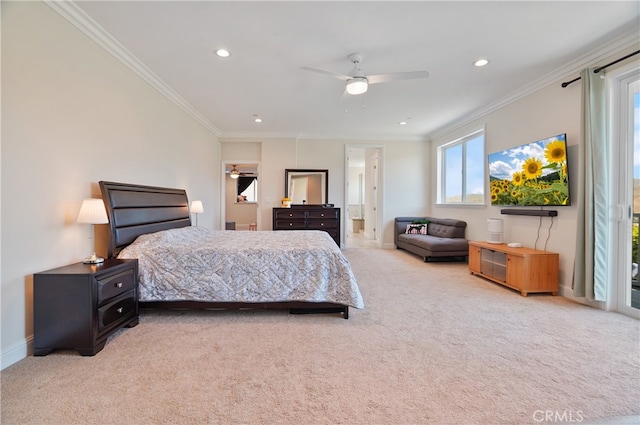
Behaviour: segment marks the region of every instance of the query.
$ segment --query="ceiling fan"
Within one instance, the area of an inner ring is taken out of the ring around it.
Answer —
[[[226,171],[226,172],[231,178],[236,179],[242,176],[255,176],[255,173],[251,172],[240,172],[237,167],[237,165],[233,165],[233,167],[230,171]]]
[[[358,53],[349,54],[349,61],[354,64],[352,71],[347,75],[342,75],[329,71],[308,67],[303,67],[302,69],[334,77],[346,82],[346,93],[353,95],[357,95],[365,93],[368,89],[368,85],[392,81],[411,79],[426,78],[429,76],[429,71],[423,71],[403,72],[384,74],[366,76],[359,66],[363,59],[363,55]]]

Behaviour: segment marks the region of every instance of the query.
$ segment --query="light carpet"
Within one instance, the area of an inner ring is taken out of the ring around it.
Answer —
[[[138,327],[119,331],[95,357],[82,357],[71,351],[56,351],[45,357],[29,357],[1,371],[2,424],[460,424],[616,423],[640,416],[640,322],[632,318],[580,305],[563,298],[546,295],[521,296],[516,292],[469,274],[465,263],[426,263],[405,251],[374,249],[347,249],[346,254],[354,270],[365,301],[365,310],[352,309],[349,321],[334,315],[291,315],[281,311],[143,311]]]

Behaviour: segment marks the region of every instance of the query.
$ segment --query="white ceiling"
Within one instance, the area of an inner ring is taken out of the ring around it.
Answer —
[[[545,79],[575,78],[575,65],[606,43],[639,29],[640,1],[535,2],[483,1],[344,2],[330,1],[247,2],[195,1],[76,1],[77,5],[207,120],[222,137],[293,137],[359,139],[401,139],[422,138],[454,123],[468,119],[489,105],[497,104]],[[352,69],[347,56],[355,51],[365,55],[361,67],[366,75],[425,70],[432,74],[426,79],[391,82],[371,86],[366,94],[358,96],[343,95],[344,81],[300,69],[305,66],[346,74]],[[223,60],[213,53],[222,46],[233,53]],[[491,60],[483,69],[471,65],[480,56]],[[261,124],[254,123],[254,115],[264,119]]]

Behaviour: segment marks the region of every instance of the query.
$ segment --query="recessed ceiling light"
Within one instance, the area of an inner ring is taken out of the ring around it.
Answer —
[[[490,62],[486,59],[479,59],[474,62],[474,66],[478,67],[482,67],[488,64]]]
[[[254,117],[254,122],[258,123],[262,123],[264,121],[261,118],[257,117],[255,119]]]
[[[215,52],[217,56],[225,58],[230,56],[230,52],[228,50],[224,49],[219,49]]]
[[[399,122],[399,125],[406,125],[407,123],[407,121],[403,121]]]

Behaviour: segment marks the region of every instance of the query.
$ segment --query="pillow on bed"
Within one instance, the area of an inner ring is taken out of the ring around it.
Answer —
[[[408,234],[421,234],[426,235],[427,233],[427,225],[423,224],[407,224],[406,230],[405,233]]]

